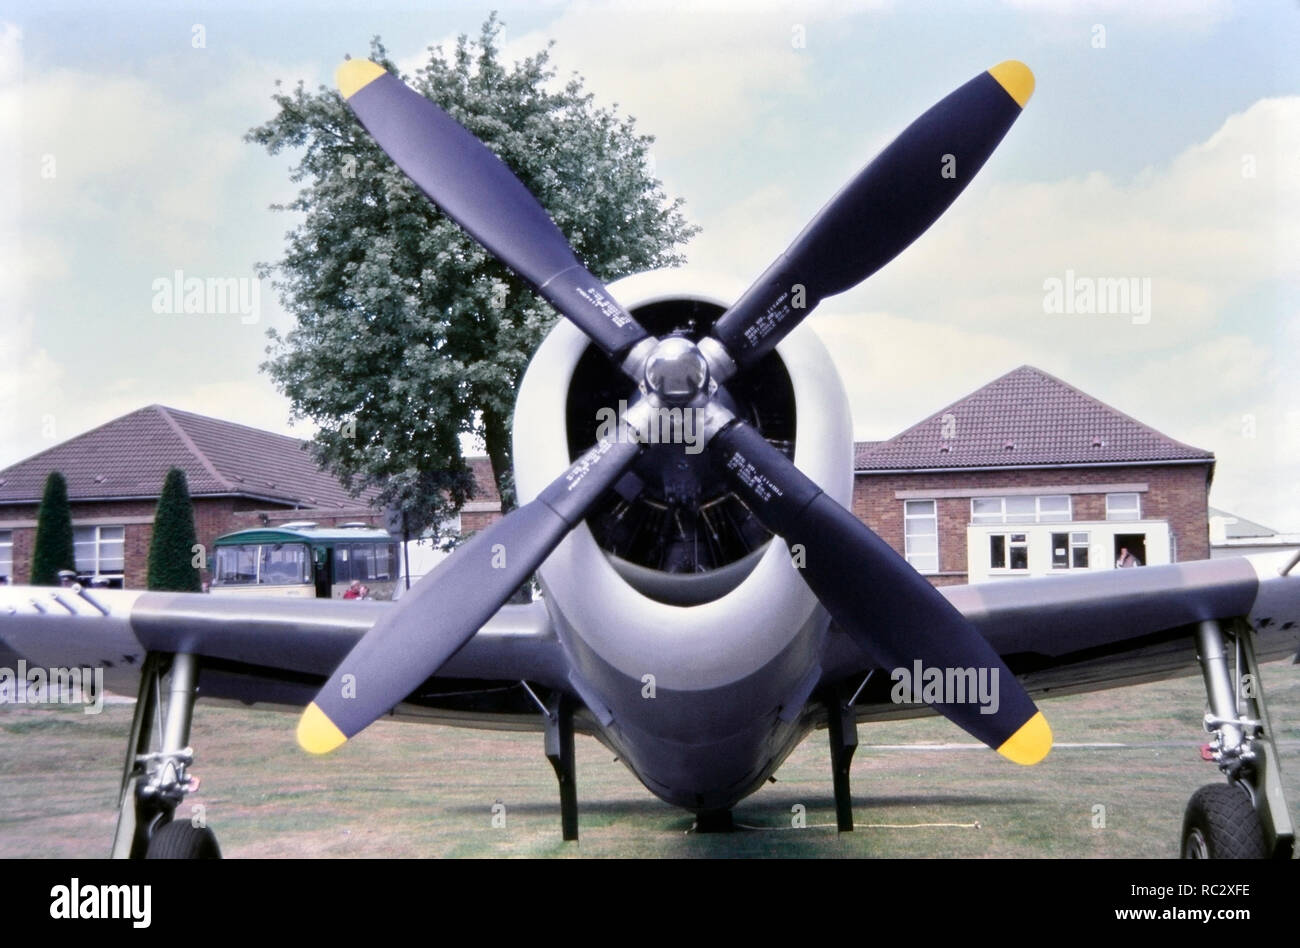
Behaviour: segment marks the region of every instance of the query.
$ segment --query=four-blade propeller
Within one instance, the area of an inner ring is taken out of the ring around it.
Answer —
[[[418,584],[370,629],[331,677],[299,721],[298,742],[313,753],[332,750],[400,702],[460,649],[545,559],[637,457],[644,416],[658,406],[686,406],[705,415],[708,444],[735,484],[736,492],[770,530],[803,551],[801,574],[833,619],[880,667],[983,670],[996,691],[992,701],[935,702],[931,706],[1018,764],[1037,763],[1051,748],[1051,730],[1021,685],[976,629],[889,545],[826,495],[754,429],[733,417],[711,394],[710,382],[745,369],[774,347],[821,300],[859,284],[909,245],[947,209],[1000,142],[1033,91],[1033,76],[1021,63],[1009,61],[977,76],[923,114],[831,200],[785,252],[717,322],[699,348],[680,339],[654,340],[585,268],[543,208],[499,158],[434,104],[371,61],[347,61],[338,72],[342,95],[377,142],[430,199],[569,318],[648,392],[629,412],[617,436],[600,442],[535,499],[484,531]]]

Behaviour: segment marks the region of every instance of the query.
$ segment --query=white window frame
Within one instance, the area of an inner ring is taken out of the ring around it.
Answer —
[[[989,525],[1031,523],[1068,523],[1073,521],[1073,496],[1068,494],[1052,494],[1048,495],[1008,495],[993,497],[971,497],[971,525]],[[1033,520],[1009,520],[1007,512],[1007,497],[1024,497],[1031,496],[1034,502]],[[1064,498],[1066,502],[1065,518],[1060,518],[1056,515],[1049,513],[1045,515],[1043,508],[1043,500]],[[976,513],[976,502],[997,502],[999,509],[996,513],[990,512]]]
[[[1024,574],[1029,572],[1029,536],[1028,531],[1009,531],[1003,532],[992,532],[987,535],[988,544],[987,551],[990,574]],[[997,566],[992,561],[992,540],[996,537],[1001,537],[1003,541],[1005,561],[1007,565]],[[1025,548],[1025,567],[1011,567],[1011,551],[1013,546]],[[1018,541],[1012,541],[1015,536],[1023,537]]]
[[[79,545],[85,545],[85,541],[77,542],[78,531],[92,531],[93,541],[93,550],[92,565],[85,569],[80,561],[74,563],[78,574],[107,579],[124,578],[125,568],[125,525],[78,525],[74,524],[74,556]],[[104,558],[101,554],[101,548],[105,541],[102,533],[106,530],[120,530],[122,533],[120,541],[114,539],[106,542],[120,542],[122,549],[122,564],[121,569],[101,570],[101,563]]]
[[[938,524],[938,502],[933,499],[904,500],[904,544],[905,558],[921,574],[933,574],[939,572],[939,560],[940,554]],[[912,537],[929,537],[933,535],[935,548],[933,553],[914,552],[910,549]],[[933,533],[909,534],[907,523],[929,520],[933,525]],[[926,514],[912,513],[913,505],[920,506],[924,504],[930,505],[930,512]],[[928,564],[932,557],[933,568],[928,568]]]
[[[13,566],[13,555],[14,539],[12,530],[0,530],[0,576],[7,577],[9,583],[14,583]]]
[[[1064,566],[1059,566],[1054,562],[1056,546],[1054,537],[1059,534],[1055,531],[1048,535],[1052,538],[1051,563],[1052,571],[1086,570],[1091,569],[1091,560],[1090,533],[1086,531],[1061,531],[1066,537],[1066,562]],[[1080,566],[1075,564],[1075,552],[1078,548],[1085,551],[1087,564]]]
[[[1106,493],[1106,520],[1125,522],[1137,521],[1142,519],[1141,500],[1141,494],[1137,492],[1126,492],[1122,493]],[[1127,515],[1130,511],[1126,508],[1118,508],[1112,513],[1112,499],[1123,498],[1129,498],[1133,498],[1132,516]]]

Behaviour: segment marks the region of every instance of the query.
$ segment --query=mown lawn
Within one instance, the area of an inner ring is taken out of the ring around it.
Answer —
[[[1198,677],[1047,701],[1043,703],[1059,744],[1039,767],[1020,769],[982,748],[898,749],[871,745],[967,743],[966,736],[942,720],[928,719],[863,726],[853,768],[857,833],[836,834],[825,733],[817,732],[796,751],[771,783],[736,808],[736,821],[757,829],[726,835],[689,834],[692,816],[658,801],[594,739],[577,738],[581,843],[562,843],[554,775],[542,752],[542,737],[382,722],[334,755],[315,759],[296,749],[293,716],[199,705],[192,735],[202,785],[185,807],[201,805],[227,856],[674,857],[712,856],[1175,857],[1185,802],[1198,785],[1222,779],[1199,755],[1204,695]],[[74,711],[0,707],[0,857],[102,857],[111,848],[117,788],[132,708],[120,703],[93,717]],[[1277,661],[1264,668],[1266,692],[1283,747],[1283,772],[1294,816],[1300,802],[1300,667]],[[1072,748],[1061,744],[1106,741],[1129,745],[1116,748]],[[493,827],[493,805],[504,804],[505,827]],[[804,807],[806,828],[792,828],[794,807]]]

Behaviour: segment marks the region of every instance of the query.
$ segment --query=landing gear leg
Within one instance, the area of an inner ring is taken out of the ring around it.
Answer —
[[[554,769],[559,784],[563,840],[574,841],[579,839],[573,719],[573,707],[571,701],[563,695],[557,693],[547,708],[547,723],[545,733],[545,752]]]
[[[834,695],[827,703],[829,734],[838,832],[852,832],[854,828],[851,793],[850,774],[851,761],[858,744],[856,722],[851,705],[842,700],[838,695]]]
[[[1203,724],[1212,735],[1211,756],[1228,779],[1230,785],[1208,785],[1197,791],[1186,811],[1181,854],[1186,858],[1261,857],[1290,858],[1294,844],[1294,829],[1283,793],[1276,749],[1264,699],[1261,676],[1254,649],[1253,631],[1244,620],[1236,620],[1225,629],[1218,621],[1203,621],[1197,629],[1197,647],[1210,707]]]
[[[119,817],[111,857],[138,859],[157,855],[153,842],[158,831],[170,823],[177,807],[196,784],[186,772],[193,761],[193,751],[188,745],[197,685],[198,664],[195,656],[184,653],[169,657],[151,652],[144,663],[120,792]],[[210,830],[188,826],[169,832],[173,844],[166,847],[169,852],[177,851],[175,844],[180,836],[193,836],[195,845],[180,847],[214,855],[219,853]],[[162,699],[165,679],[168,699],[164,707]],[[159,750],[150,751],[156,739]]]

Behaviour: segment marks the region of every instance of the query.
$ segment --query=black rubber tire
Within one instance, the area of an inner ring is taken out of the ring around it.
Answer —
[[[150,838],[145,859],[220,859],[221,855],[215,836],[210,827],[196,828],[190,822],[182,820],[167,823],[156,830]]]
[[[1219,783],[1200,787],[1192,797],[1186,809],[1182,835],[1181,858],[1240,859],[1262,859],[1268,856],[1262,825],[1246,790],[1238,785]]]

